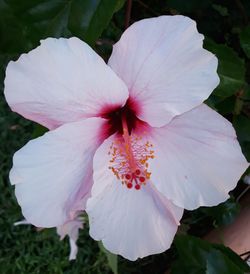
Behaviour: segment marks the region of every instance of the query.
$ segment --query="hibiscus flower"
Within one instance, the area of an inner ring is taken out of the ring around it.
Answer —
[[[39,227],[60,227],[73,222],[82,211],[86,210],[89,217],[90,235],[96,240],[101,240],[108,250],[132,260],[164,251],[170,247],[183,213],[183,208],[191,210],[201,206],[213,206],[224,201],[229,197],[228,192],[236,186],[238,180],[248,165],[242,153],[231,123],[203,103],[220,82],[216,71],[218,62],[216,57],[202,47],[204,37],[198,32],[194,21],[184,16],[162,16],[154,18],[142,20],[134,24],[125,31],[120,40],[114,47],[108,65],[85,43],[76,38],[64,39],[49,38],[41,41],[41,45],[27,54],[23,54],[16,62],[10,62],[6,70],[5,89],[6,99],[13,111],[48,128],[48,132],[41,137],[31,141],[14,154],[13,165],[10,174],[10,182],[15,185],[15,192],[18,202],[27,221]],[[67,232],[61,232],[62,237]]]

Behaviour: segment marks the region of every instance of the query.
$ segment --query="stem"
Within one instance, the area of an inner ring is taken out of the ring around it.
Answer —
[[[244,90],[243,88],[239,90],[236,94],[236,98],[233,114],[233,125],[236,121],[236,119],[239,114],[240,114],[244,103],[242,99],[242,97],[244,94]]]
[[[237,197],[236,202],[237,202],[241,199],[244,194],[245,196],[245,192],[246,194],[247,192],[250,188],[250,186],[249,186]]]
[[[129,26],[131,14],[132,4],[132,0],[127,0],[126,14],[125,17],[125,28],[126,30]]]

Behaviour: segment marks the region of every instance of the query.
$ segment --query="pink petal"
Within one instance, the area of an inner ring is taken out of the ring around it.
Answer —
[[[11,183],[16,185],[15,193],[23,214],[26,220],[38,227],[49,227],[60,226],[75,216],[76,206],[79,210],[79,201],[83,201],[86,195],[88,197],[93,181],[88,179],[92,176],[92,160],[95,151],[105,137],[100,135],[100,131],[105,122],[103,118],[90,118],[83,121],[66,124],[53,131],[48,132],[43,136],[31,141],[14,154],[13,167],[10,173],[10,179]],[[85,209],[85,205],[83,202],[81,210]]]
[[[16,62],[10,62],[6,70],[5,89],[5,93],[6,99],[12,110],[31,120],[35,121],[51,129],[68,122],[76,121],[88,117],[97,116],[104,106],[123,106],[128,96],[128,92],[126,86],[95,52],[85,43],[77,38],[63,39],[48,38],[48,39],[41,41],[41,45],[27,54],[23,54]]]
[[[144,257],[148,255],[162,252],[169,248],[177,229],[183,210],[175,206],[155,189],[149,181],[145,187],[139,190],[129,189],[120,182],[108,168],[110,157],[108,153],[113,137],[111,137],[102,144],[98,149],[94,157],[94,184],[91,192],[92,196],[88,201],[86,210],[89,216],[90,228],[90,235],[96,240],[102,240],[104,247],[113,253],[121,255],[129,260],[133,260]]]
[[[175,204],[181,207],[192,210],[200,206],[213,206],[224,201],[229,197],[228,192],[234,188],[241,176],[248,166],[247,162],[241,151],[235,132],[230,122],[204,104],[196,108],[173,119],[170,124],[162,128],[156,128],[151,130],[151,142],[154,146],[154,150],[155,158],[150,162],[151,178],[156,188]]]
[[[218,62],[216,57],[202,47],[204,37],[197,30],[195,21],[191,20],[190,18],[178,15],[179,16],[161,16],[156,18],[146,19],[135,23],[125,31],[120,40],[114,47],[112,55],[109,61],[110,66],[127,85],[129,90],[130,95],[140,106],[139,118],[147,122],[153,126],[162,126],[166,124],[175,116],[183,113],[201,104],[211,93],[220,81],[216,72]]]

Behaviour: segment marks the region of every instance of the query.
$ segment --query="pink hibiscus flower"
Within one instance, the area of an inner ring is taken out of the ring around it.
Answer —
[[[203,35],[199,34],[194,21],[184,16],[162,16],[157,18],[147,19],[137,22],[125,31],[120,40],[115,46],[108,65],[85,43],[76,38],[64,39],[49,38],[42,41],[41,45],[27,54],[23,54],[16,62],[10,62],[6,70],[5,89],[6,99],[13,111],[50,129],[48,133],[28,143],[14,155],[13,167],[10,173],[10,182],[15,185],[15,191],[18,202],[27,221],[39,227],[60,227],[75,220],[79,212],[86,210],[89,217],[90,235],[97,240],[101,240],[108,250],[131,260],[161,252],[169,248],[177,229],[184,208],[191,210],[201,206],[211,206],[223,202],[229,197],[228,192],[235,187],[239,178],[248,166],[236,138],[235,132],[231,124],[220,115],[202,103],[220,82],[217,73],[217,58],[202,47]]]

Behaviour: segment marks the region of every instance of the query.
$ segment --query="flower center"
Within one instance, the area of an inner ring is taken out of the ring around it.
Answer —
[[[122,136],[117,135],[116,139],[112,144],[110,148],[109,155],[111,155],[110,165],[109,168],[120,181],[130,189],[134,187],[137,190],[141,189],[141,186],[146,184],[147,180],[149,180],[151,174],[148,170],[148,160],[154,158],[154,152],[152,149],[153,145],[149,141],[145,141],[140,137],[133,133],[134,132],[129,133],[127,118],[125,114],[121,117],[122,121]]]
[[[127,122],[127,126],[129,133],[134,129],[135,129],[138,123],[144,123],[138,119],[137,115],[140,110],[139,106],[138,105],[135,101],[130,98],[129,98],[125,105],[123,107],[117,106],[118,107],[112,106],[108,106],[102,109],[99,116],[100,116],[108,120],[108,134],[111,135],[115,133],[123,134],[122,120],[122,117],[125,117]]]

